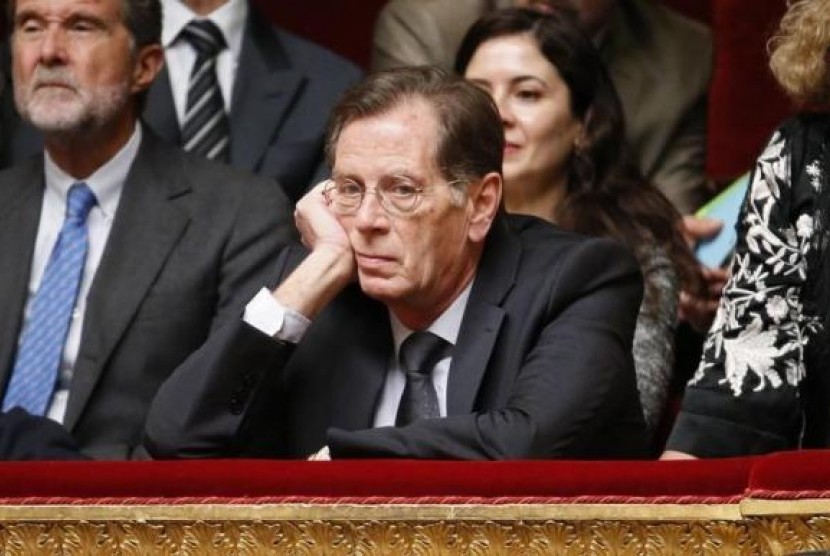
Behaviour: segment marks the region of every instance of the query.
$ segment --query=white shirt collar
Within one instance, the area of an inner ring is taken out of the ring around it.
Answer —
[[[475,280],[473,278],[467,286],[456,298],[453,302],[426,330],[435,334],[454,346],[456,342],[472,286]],[[395,348],[396,358],[402,342],[414,331],[406,327],[391,311],[389,312]]]
[[[106,218],[113,218],[116,211],[123,187],[132,164],[138,152],[142,137],[141,125],[136,124],[132,135],[125,145],[108,161],[89,176],[83,179],[76,178],[68,174],[57,165],[46,150],[44,158],[46,187],[58,195],[58,198],[65,200],[70,187],[77,182],[82,181],[87,184],[95,195],[99,207]]]
[[[246,0],[229,0],[205,18],[215,23],[222,33],[235,61],[240,57],[245,24],[248,16],[249,8]],[[205,19],[194,12],[180,0],[162,0],[163,10],[162,44],[166,48],[173,44],[178,38],[183,28],[193,19]]]

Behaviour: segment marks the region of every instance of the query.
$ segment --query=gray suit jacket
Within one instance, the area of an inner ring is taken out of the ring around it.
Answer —
[[[307,189],[328,174],[323,151],[325,131],[329,114],[344,90],[360,78],[360,70],[348,61],[314,44],[271,25],[252,7],[246,26],[238,70],[235,77],[230,117],[231,139],[230,164],[238,168],[277,179],[292,201],[297,201]],[[161,137],[177,145],[180,141],[180,131],[173,101],[168,72],[165,67],[150,89],[144,115],[145,122]]]
[[[161,383],[222,321],[239,316],[240,307],[263,282],[266,272],[287,240],[293,236],[288,202],[272,181],[255,177],[182,153],[179,149],[166,146],[145,130],[144,139],[128,176],[107,244],[88,296],[82,338],[70,389],[65,424],[88,455],[109,458],[132,457],[139,442],[149,404]],[[22,321],[44,187],[42,155],[0,173],[0,392],[3,396],[12,368]]]
[[[712,45],[710,33],[703,25],[692,21],[651,0],[620,0],[618,10],[604,38],[601,52],[621,99],[627,123],[627,139],[644,175],[656,184],[681,212],[688,213],[699,207],[709,194],[705,182],[706,99],[712,68]],[[456,52],[468,28],[480,17],[490,10],[511,4],[510,0],[391,0],[379,14],[373,38],[372,69],[381,69],[411,64],[433,63],[452,70]]]
[[[161,388],[148,417],[148,450],[156,456],[179,457],[241,455],[305,457],[328,444],[334,457],[395,457],[440,459],[595,458],[645,457],[647,437],[635,381],[631,351],[633,331],[642,293],[642,280],[635,260],[622,247],[608,240],[589,239],[562,232],[542,220],[526,216],[498,217],[494,223],[472,287],[453,354],[447,387],[447,418],[423,420],[404,427],[371,428],[394,345],[386,306],[365,296],[356,285],[346,289],[317,316],[301,342],[296,346],[278,342],[239,320],[218,331]],[[287,248],[278,266],[277,283],[296,265],[304,252]]]

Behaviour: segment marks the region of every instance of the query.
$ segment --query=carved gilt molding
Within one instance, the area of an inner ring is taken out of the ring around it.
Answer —
[[[583,555],[590,554],[641,555],[674,554],[727,555],[778,554],[830,548],[830,517],[756,517],[745,521],[660,522],[605,520],[528,522],[516,521],[344,521],[212,522],[208,521],[186,522],[93,521],[17,522],[0,524],[0,553],[5,554],[118,555],[169,554],[173,555],[232,554],[357,555],[380,554],[470,554]]]
[[[782,555],[802,551],[830,549],[830,504],[828,500],[747,500],[732,504],[470,504],[205,504],[111,505],[101,504],[0,506],[0,555],[48,554],[69,555],[218,554],[367,555],[371,554],[568,555],[648,555],[673,554],[722,555]]]

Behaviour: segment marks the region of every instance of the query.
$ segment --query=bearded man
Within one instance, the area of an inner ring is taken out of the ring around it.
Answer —
[[[255,178],[164,145],[138,122],[144,94],[163,64],[159,0],[19,0],[9,2],[13,88],[18,113],[44,134],[44,153],[0,174],[0,397],[3,411],[19,416],[21,410],[62,423],[87,456],[109,458],[141,457],[140,438],[149,404],[163,380],[226,319],[237,314],[237,299],[244,301],[291,234],[287,199],[270,180]]]

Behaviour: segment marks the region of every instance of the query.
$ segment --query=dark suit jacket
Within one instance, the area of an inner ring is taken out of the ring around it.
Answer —
[[[238,307],[263,280],[282,246],[293,234],[286,198],[270,180],[256,178],[192,156],[164,144],[145,130],[143,142],[128,176],[107,244],[88,296],[81,344],[70,389],[65,424],[83,449],[94,457],[128,458],[139,442],[149,404],[161,382],[225,319],[238,317]],[[0,173],[0,386],[2,396],[11,373],[21,326],[44,188],[43,161],[41,156]]]
[[[334,457],[387,457],[490,459],[559,457],[580,458],[618,458],[646,456],[647,436],[636,386],[631,351],[632,337],[642,293],[642,281],[635,259],[616,243],[568,234],[536,218],[498,217],[490,234],[466,308],[449,372],[446,418],[425,420],[400,428],[370,428],[394,347],[386,306],[368,298],[355,286],[348,288],[326,307],[297,346],[280,343],[240,321],[226,325],[192,356],[159,391],[148,418],[147,447],[157,457],[239,455],[305,457],[328,444]],[[297,252],[286,253],[279,266],[279,280],[297,263]]]
[[[323,151],[325,130],[329,114],[342,92],[360,78],[360,71],[353,64],[323,48],[271,25],[252,7],[247,21],[238,68],[234,83],[230,116],[231,142],[230,164],[236,167],[276,179],[295,203],[308,188],[328,174]],[[180,143],[180,130],[173,102],[169,76],[165,67],[150,89],[144,115],[146,123],[163,138],[176,144]]]

